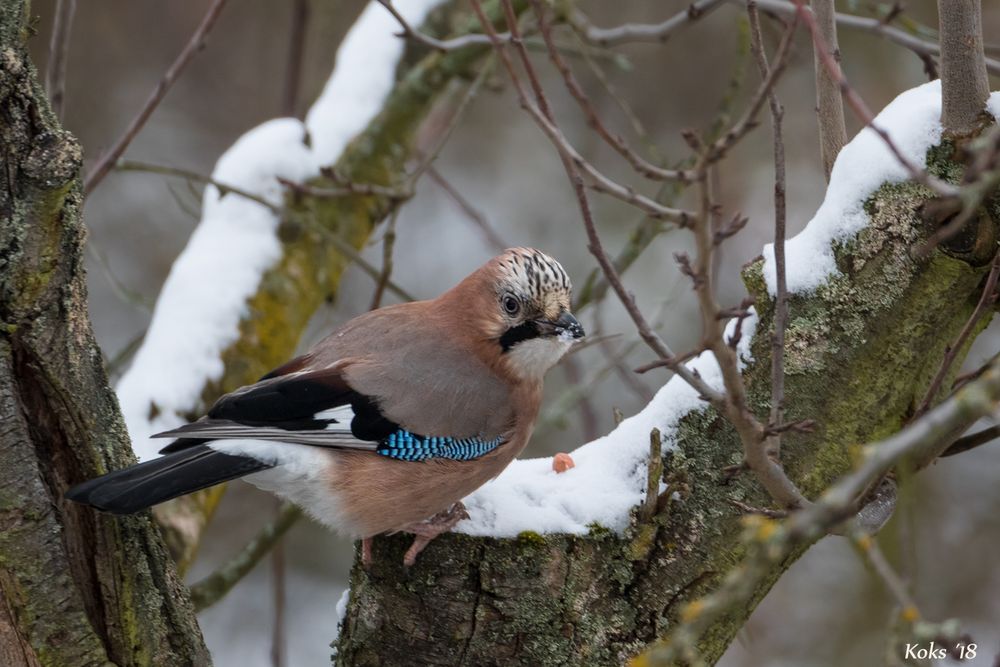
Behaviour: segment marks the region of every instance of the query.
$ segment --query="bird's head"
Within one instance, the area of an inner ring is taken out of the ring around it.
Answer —
[[[492,303],[488,326],[488,337],[497,348],[501,363],[513,375],[522,379],[540,379],[570,348],[574,341],[584,336],[583,328],[570,311],[571,285],[568,275],[557,261],[538,250],[527,248],[513,248],[496,257],[484,267],[490,279]]]

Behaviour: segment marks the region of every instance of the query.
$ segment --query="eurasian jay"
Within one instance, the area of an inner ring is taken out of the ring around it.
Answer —
[[[467,516],[460,500],[497,475],[526,447],[539,411],[543,376],[585,332],[570,312],[571,282],[558,261],[535,249],[513,248],[494,258],[436,299],[389,306],[360,315],[338,328],[307,352],[250,384],[220,398],[200,420],[154,436],[176,439],[160,451],[164,456],[79,484],[66,497],[115,514],[133,513],[178,496],[240,477],[299,505],[319,521],[347,535],[363,539],[363,557],[368,558],[372,536],[401,530],[417,535],[403,562],[409,565],[428,542]]]

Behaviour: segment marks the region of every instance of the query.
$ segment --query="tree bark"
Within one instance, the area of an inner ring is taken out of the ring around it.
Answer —
[[[0,661],[5,665],[205,665],[210,661],[184,588],[149,515],[112,519],[66,502],[62,496],[68,486],[134,461],[113,392],[109,389],[101,355],[89,325],[82,254],[85,233],[82,223],[81,150],[75,139],[60,127],[47,102],[27,53],[29,10],[26,0],[1,0],[0,5],[0,279],[0,467],[4,472],[0,503]]]
[[[938,0],[941,55],[941,72],[943,101],[941,121],[946,131],[957,136],[966,136],[972,134],[986,122],[984,110],[989,93],[989,82],[986,67],[982,29],[981,0]]]
[[[350,597],[337,645],[336,664],[355,667],[406,664],[459,665],[619,665],[678,622],[683,605],[711,591],[744,552],[740,514],[730,500],[764,508],[770,502],[753,478],[745,474],[726,485],[721,470],[742,460],[739,439],[727,422],[709,408],[686,416],[673,436],[677,448],[665,460],[664,479],[669,487],[653,520],[641,521],[635,511],[630,528],[621,537],[597,526],[586,536],[522,534],[518,539],[487,539],[451,534],[433,541],[409,573],[400,566],[406,535],[375,539],[374,565],[368,572],[356,563],[352,572]],[[935,230],[919,211],[932,194],[918,185],[886,184],[867,202],[870,226],[835,251],[840,272],[812,294],[792,294],[785,348],[788,420],[815,419],[819,425],[815,433],[786,433],[782,456],[787,471],[810,498],[852,467],[851,448],[898,430],[923,395],[946,350],[975,308],[997,239],[1000,208],[995,201],[971,224],[968,235],[922,260],[911,259],[910,249]],[[754,361],[745,371],[752,408],[766,421],[770,391],[770,332],[774,303],[765,290],[760,259],[745,270],[744,279],[757,304],[760,320],[752,348]],[[700,653],[709,665],[719,658],[752,611],[753,605],[733,610],[700,639]],[[805,546],[771,570],[754,598],[757,603]],[[951,154],[948,148],[930,153],[931,168],[943,172],[937,156]]]
[[[821,156],[826,180],[829,181],[831,171],[837,156],[847,141],[843,102],[839,84],[833,79],[826,68],[818,45],[814,44],[814,66],[816,82],[817,114]],[[839,65],[841,59],[837,34],[835,0],[812,0],[811,6],[816,17],[816,23],[825,42],[826,48]]]

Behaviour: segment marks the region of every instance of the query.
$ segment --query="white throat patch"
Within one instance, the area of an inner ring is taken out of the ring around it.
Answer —
[[[511,370],[514,374],[523,379],[539,379],[567,353],[572,345],[572,338],[568,336],[551,336],[528,339],[520,342],[509,349],[504,355]]]

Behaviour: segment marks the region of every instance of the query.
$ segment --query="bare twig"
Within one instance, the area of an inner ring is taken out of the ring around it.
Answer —
[[[993,426],[981,430],[969,435],[959,438],[940,455],[942,457],[948,457],[966,452],[993,441],[1000,437],[1000,426]]]
[[[186,169],[131,160],[121,159],[116,164],[114,168],[120,171],[133,171],[158,174],[185,179],[190,182],[198,182],[214,186],[222,197],[230,193],[250,200],[267,208],[276,214],[280,214],[280,207],[276,206],[259,195],[216,180],[209,176]]]
[[[640,341],[636,340],[619,350],[614,349],[610,338],[601,337],[599,344],[605,357],[612,366],[614,371],[624,386],[628,389],[645,405],[653,398],[653,392],[637,377],[636,372],[628,368],[625,364],[625,359]],[[601,332],[604,328],[601,315],[601,309],[597,308],[594,315],[596,332]],[[661,304],[661,312],[672,299],[668,298]],[[661,318],[658,316],[654,318],[658,323]]]
[[[193,58],[205,45],[207,38],[227,0],[214,0],[195,32],[177,58],[163,76],[138,113],[115,144],[101,158],[85,179],[84,191],[86,195],[90,194],[111,170],[168,92],[171,87]]]
[[[650,433],[649,440],[649,455],[647,473],[646,495],[640,509],[640,518],[648,522],[656,513],[658,501],[660,481],[663,474],[662,445],[662,438],[659,429],[653,428]]]
[[[642,41],[662,43],[668,39],[671,34],[703,17],[721,5],[724,0],[695,0],[684,10],[658,24],[642,24],[628,23],[611,28],[602,28],[592,25],[582,12],[573,11],[570,17],[570,22],[579,33],[589,41],[604,46],[609,46],[622,43]]]
[[[794,0],[798,14],[806,24],[810,32],[818,54],[831,77],[839,86],[843,96],[857,117],[878,135],[896,159],[906,170],[912,179],[928,188],[942,197],[953,197],[957,195],[957,188],[931,175],[925,170],[914,163],[902,153],[887,131],[874,123],[874,117],[864,101],[848,83],[838,63],[834,60],[816,23],[814,14],[805,7],[802,0]]]
[[[944,379],[951,368],[958,354],[961,350],[978,323],[997,301],[997,286],[1000,275],[1000,252],[996,252],[982,292],[976,306],[955,340],[946,348],[944,356],[938,369],[914,414],[915,419],[926,412],[939,392]]]
[[[383,251],[382,258],[382,270],[376,284],[369,310],[374,310],[380,307],[382,300],[393,270],[393,253],[396,237],[395,229],[397,224],[399,208],[396,208],[390,216],[389,221],[382,239],[382,247]]]
[[[965,137],[971,134],[982,124],[985,105],[990,92],[983,45],[981,0],[938,0],[938,10],[941,48],[942,124],[946,132]]]
[[[790,513],[786,510],[777,510],[766,508],[755,507],[734,499],[729,499],[729,503],[744,513],[750,515],[757,515],[773,519],[781,519],[786,518]]]
[[[298,194],[316,198],[336,198],[356,196],[376,196],[398,201],[403,201],[413,197],[414,193],[413,188],[405,185],[399,187],[368,183],[357,183],[343,179],[332,170],[328,169],[323,172],[324,176],[338,184],[338,187],[331,188],[315,186],[279,177],[276,179],[288,189]]]
[[[440,187],[465,215],[481,232],[484,238],[493,249],[499,251],[509,247],[483,213],[479,210],[452,185],[435,167],[431,166],[426,173]]]
[[[757,117],[784,71],[787,65],[795,30],[797,23],[793,22],[784,32],[775,54],[774,62],[755,93],[745,112],[731,128],[720,135],[710,146],[707,153],[707,160],[709,164],[722,160],[731,149],[753,129],[758,125]]]
[[[576,397],[576,403],[579,415],[579,423],[584,441],[589,442],[597,438],[600,434],[597,412],[594,407],[590,392],[580,391]],[[580,387],[583,381],[583,373],[577,356],[567,356],[561,365],[568,385],[572,388]]]
[[[302,510],[291,504],[284,504],[280,510],[277,518],[266,526],[244,547],[243,551],[216,571],[190,587],[192,602],[196,610],[200,611],[214,604],[233,588],[244,576],[248,574],[302,515]]]
[[[565,160],[569,160],[581,175],[586,177],[591,188],[630,204],[654,219],[673,222],[682,228],[691,224],[692,216],[690,211],[665,206],[648,197],[637,192],[629,186],[624,186],[612,180],[598,170],[580,155],[554,123],[542,113],[541,109],[525,97],[522,107],[532,116],[536,123],[550,139]]]
[[[872,536],[862,533],[856,533],[851,536],[853,542],[892,595],[896,600],[903,618],[911,623],[921,618],[919,610],[906,585],[892,567]]]
[[[730,148],[756,124],[756,114],[769,97],[784,66],[796,24],[794,20],[786,29],[779,46],[774,67],[765,72],[762,83],[748,109],[734,127],[708,147],[691,133],[686,137],[700,155],[696,168],[700,205],[692,227],[696,243],[696,258],[691,269],[702,318],[703,338],[719,364],[725,388],[724,413],[739,434],[746,463],[774,500],[786,508],[804,508],[808,502],[775,459],[770,455],[764,426],[757,419],[747,404],[746,388],[739,367],[738,356],[732,341],[725,341],[725,324],[720,315],[721,310],[715,298],[711,271],[713,254],[718,245],[711,223],[711,216],[714,206],[708,171]],[[733,339],[742,321],[738,316]]]
[[[771,336],[771,402],[769,418],[769,425],[780,425],[784,420],[784,345],[788,314],[785,259],[786,213],[786,190],[785,157],[782,127],[784,110],[772,88],[768,96],[772,125],[775,178],[774,191],[775,220],[774,225],[774,252],[776,272],[776,295],[775,299],[773,329]],[[762,79],[767,80],[770,70],[762,39],[758,13],[754,0],[749,0],[747,4],[751,38],[751,47]],[[767,437],[766,447],[771,456],[777,457],[780,453],[781,437],[779,432]],[[839,122],[843,123],[842,107]],[[838,90],[837,103],[841,103]],[[832,0],[828,1],[832,10]]]
[[[490,38],[485,35],[472,33],[448,40],[440,40],[432,37],[412,26],[408,22],[396,8],[390,0],[378,0],[379,4],[386,8],[399,23],[402,30],[401,36],[414,41],[435,50],[445,52],[459,49],[474,45],[491,45]],[[497,35],[499,40],[506,41],[510,39],[510,34]]]
[[[576,101],[591,128],[612,148],[622,156],[637,172],[645,177],[656,180],[678,180],[685,183],[691,180],[692,174],[686,170],[665,169],[649,162],[632,150],[620,135],[613,134],[605,125],[588,97],[573,74],[571,68],[559,52],[553,39],[552,30],[545,13],[539,4],[533,3],[539,24],[539,29],[547,47],[550,59],[562,76],[568,91]]]
[[[923,39],[886,23],[883,19],[866,17],[842,13],[835,13],[835,22],[841,27],[868,32],[908,49],[923,59],[930,58],[933,64],[933,58],[940,54],[940,48],[937,43]],[[789,0],[757,0],[759,8],[763,11],[780,15],[791,15],[797,11],[795,3]],[[986,67],[991,73],[1000,75],[1000,61],[987,58]],[[729,2],[743,4],[745,0],[729,0]]]
[[[364,259],[353,246],[322,225],[313,225],[312,228],[318,231],[343,254],[356,264],[360,269],[371,277],[377,283],[384,282],[384,289],[391,292],[404,301],[413,301],[418,300],[407,291],[389,278],[383,276],[383,272]]]
[[[73,19],[77,4],[76,0],[58,0],[56,7],[49,49],[49,56],[46,74],[46,89],[52,111],[57,118],[62,119],[65,105],[65,85],[68,51]]]
[[[310,13],[309,0],[294,0],[292,4],[291,27],[289,35],[289,48],[282,100],[282,111],[285,116],[297,117],[296,112],[302,74],[302,66],[306,40],[306,27]]]
[[[820,42],[814,42],[814,64],[816,83],[817,115],[820,141],[821,155],[825,177],[828,182],[835,159],[847,140],[842,97],[838,82],[832,78],[823,63],[824,58],[831,57],[839,63],[840,57],[835,18],[834,0],[812,0],[810,5],[815,15],[818,28],[828,51],[825,55],[820,53]]]

